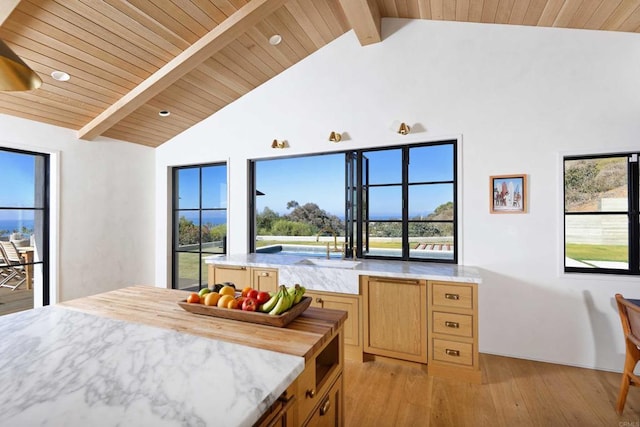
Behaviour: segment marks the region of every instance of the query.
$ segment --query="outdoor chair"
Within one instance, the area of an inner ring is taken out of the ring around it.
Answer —
[[[629,386],[640,386],[640,377],[634,374],[635,367],[640,359],[640,306],[626,299],[620,294],[615,295],[624,335],[626,350],[626,354],[620,389],[616,407],[616,413],[622,414],[626,401]]]
[[[22,264],[22,259],[14,244],[11,242],[0,241],[0,257],[4,259],[4,263],[2,266],[2,273],[0,273],[4,278],[0,279],[0,287],[6,287],[15,290],[26,281],[26,272],[25,268]],[[18,280],[15,284],[9,283]]]

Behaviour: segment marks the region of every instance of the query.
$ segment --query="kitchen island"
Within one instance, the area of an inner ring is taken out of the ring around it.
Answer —
[[[0,317],[0,328],[3,338],[0,344],[0,374],[3,379],[0,397],[3,425],[91,425],[96,426],[129,425],[249,426],[255,424],[283,397],[292,402],[305,400],[298,395],[298,377],[313,368],[318,354],[327,354],[326,349],[336,347],[334,364],[327,367],[327,387],[342,380],[340,353],[341,328],[347,314],[337,311],[309,309],[285,329],[196,315],[185,311],[176,304],[187,296],[183,291],[137,286],[70,301],[61,304]],[[290,411],[289,418],[297,421],[298,410]],[[300,411],[299,415],[303,422],[308,414]]]

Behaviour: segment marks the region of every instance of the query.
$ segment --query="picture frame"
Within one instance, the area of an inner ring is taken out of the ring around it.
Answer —
[[[490,176],[490,213],[527,213],[527,175],[523,174],[514,174],[512,175],[500,175]]]

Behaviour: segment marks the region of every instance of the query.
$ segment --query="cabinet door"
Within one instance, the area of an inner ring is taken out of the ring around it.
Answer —
[[[360,346],[360,318],[359,297],[355,296],[346,296],[332,294],[321,292],[313,292],[307,291],[304,295],[312,298],[311,306],[322,308],[341,310],[349,312],[344,325],[344,343],[349,345]]]
[[[343,383],[342,385],[343,376],[340,375],[328,392],[322,399],[310,418],[305,424],[306,427],[335,427],[344,425],[344,417],[342,403]]]
[[[272,292],[276,292],[278,287],[278,269],[258,268],[252,268],[252,287],[261,291]]]
[[[363,297],[365,319],[364,326],[364,352],[422,363],[427,363],[427,309],[426,280],[406,280],[387,278],[370,277],[364,282]]]
[[[249,268],[242,266],[216,265],[214,269],[214,277],[215,283],[231,282],[235,284],[236,289],[240,290],[246,286],[250,286],[251,280]]]

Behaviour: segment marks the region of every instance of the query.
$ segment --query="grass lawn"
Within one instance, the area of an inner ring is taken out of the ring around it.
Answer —
[[[602,245],[580,244],[566,244],[566,256],[572,259],[580,261],[596,261],[607,261],[628,262],[628,247],[620,245]]]

